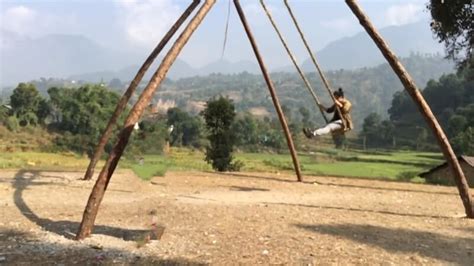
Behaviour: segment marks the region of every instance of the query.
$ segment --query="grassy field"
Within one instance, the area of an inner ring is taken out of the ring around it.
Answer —
[[[304,174],[315,175],[342,176],[411,181],[421,181],[415,176],[442,162],[442,155],[435,153],[425,153],[404,151],[392,152],[378,152],[344,151],[332,149],[322,149],[312,153],[299,154],[300,163]],[[212,171],[211,167],[203,160],[204,154],[200,151],[185,149],[172,149],[169,155],[146,155],[141,158],[125,159],[120,162],[119,167],[132,169],[137,175],[146,180],[156,176],[162,176],[169,170],[176,171],[189,170]],[[0,169],[22,168],[61,171],[83,171],[87,166],[89,161],[86,157],[82,157],[72,153],[62,153],[58,154],[33,152],[5,152],[0,155]],[[292,171],[293,166],[290,154],[252,153],[237,153],[235,158],[243,163],[242,171],[269,172],[279,172]],[[98,167],[104,163],[102,161]]]

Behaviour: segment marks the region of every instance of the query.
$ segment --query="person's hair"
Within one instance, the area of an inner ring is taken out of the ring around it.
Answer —
[[[334,91],[333,95],[337,98],[340,97],[344,97],[344,93],[342,88],[337,89],[339,90]]]

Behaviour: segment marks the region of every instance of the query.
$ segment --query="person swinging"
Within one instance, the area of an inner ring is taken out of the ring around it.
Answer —
[[[328,113],[334,113],[333,117],[326,126],[319,128],[315,129],[305,128],[303,130],[304,135],[308,138],[312,138],[323,135],[331,133],[336,133],[348,131],[353,129],[353,125],[350,113],[352,108],[352,105],[350,101],[344,97],[344,93],[342,88],[340,88],[333,92],[335,103],[332,107],[326,108],[320,104],[320,107]],[[336,104],[339,109],[340,113],[337,111]]]

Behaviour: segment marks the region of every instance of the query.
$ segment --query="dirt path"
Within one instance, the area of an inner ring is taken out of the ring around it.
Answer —
[[[78,180],[83,173],[20,171],[0,171],[0,264],[51,264],[55,263],[80,264],[140,263],[189,264],[270,263],[275,264],[452,264],[472,265],[474,261],[474,221],[465,219],[461,202],[455,188],[367,180],[320,177],[306,177],[307,183],[296,183],[293,176],[249,173],[225,174],[194,172],[172,172],[163,177],[158,177],[149,182],[141,181],[129,171],[121,171],[113,177],[97,219],[95,233],[92,237],[80,242],[71,240],[77,229],[93,183]],[[140,239],[150,227],[153,220],[165,228],[162,238],[140,247]]]

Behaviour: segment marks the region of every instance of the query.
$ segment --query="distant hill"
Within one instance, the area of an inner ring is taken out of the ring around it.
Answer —
[[[107,82],[114,78],[118,78],[123,81],[131,80],[148,53],[144,51],[127,51],[117,50],[102,46],[92,40],[80,35],[49,35],[34,39],[21,37],[11,32],[2,29],[0,43],[0,86],[14,86],[18,83],[41,78],[70,78],[93,82],[103,80]],[[351,37],[343,38],[332,42],[316,53],[324,70],[353,69],[364,67],[370,67],[385,62],[376,47],[364,31]],[[413,53],[432,54],[441,53],[443,48],[432,36],[428,23],[425,21],[401,26],[393,26],[381,29],[381,33],[400,57],[406,57]],[[257,62],[247,61],[231,62],[223,60],[216,61],[200,68],[195,68],[183,61],[178,59],[171,69],[168,78],[175,79],[199,75],[204,76],[214,73],[229,74],[239,73],[245,71],[251,73],[260,74]],[[276,71],[294,72],[293,65],[271,70]],[[306,71],[315,71],[310,62],[305,60],[303,66]],[[151,77],[152,70],[146,78]],[[156,63],[152,69],[156,70]]]
[[[0,84],[5,85],[13,85],[19,82],[44,77],[49,77],[62,78],[77,73],[83,73],[89,71],[97,71],[107,69],[115,69],[119,66],[127,65],[131,63],[134,55],[127,52],[117,51],[103,47],[91,40],[83,36],[77,35],[49,35],[36,39],[20,38],[11,33],[1,33],[4,38],[0,51],[1,59],[1,69]]]
[[[172,79],[177,79],[195,76],[206,76],[213,73],[228,74],[238,73],[246,71],[250,73],[259,73],[258,65],[252,62],[248,61],[231,62],[224,60],[213,62],[201,68],[193,68],[183,60],[177,59],[168,73],[168,77]],[[85,73],[84,74],[72,75],[68,78],[78,80],[82,80],[90,82],[109,81],[114,78],[117,78],[123,81],[128,81],[133,79],[140,66],[138,65],[131,65],[117,71],[101,71]],[[159,65],[157,64],[151,68],[154,70],[149,70],[145,76],[145,80],[150,79],[152,75]],[[161,62],[161,58],[155,61]]]
[[[246,71],[250,73],[259,73],[260,69],[256,63],[249,61],[245,61],[231,62],[224,60],[220,60],[209,64],[203,67],[198,70],[199,75],[207,75],[215,73],[227,74],[240,73]]]
[[[374,66],[383,63],[385,61],[379,50],[365,31],[352,36],[340,39],[332,42],[316,53],[318,61],[325,70],[351,69]],[[413,53],[432,54],[443,53],[443,46],[434,39],[430,29],[428,20],[400,26],[392,26],[380,29],[380,32],[390,46],[399,57],[406,57]],[[307,71],[314,71],[314,67],[310,61],[306,60],[302,67]]]
[[[132,80],[141,66],[139,65],[130,65],[116,71],[98,71],[72,75],[69,76],[69,79],[86,81],[89,82],[98,82],[103,81],[108,82],[113,79],[117,78],[123,81],[128,81]],[[182,60],[177,59],[168,73],[168,77],[175,79],[193,76],[197,75],[197,71],[188,64]],[[157,64],[154,64],[145,75],[144,80],[149,80],[154,72],[155,72],[158,66]],[[159,59],[155,61],[161,61]]]

